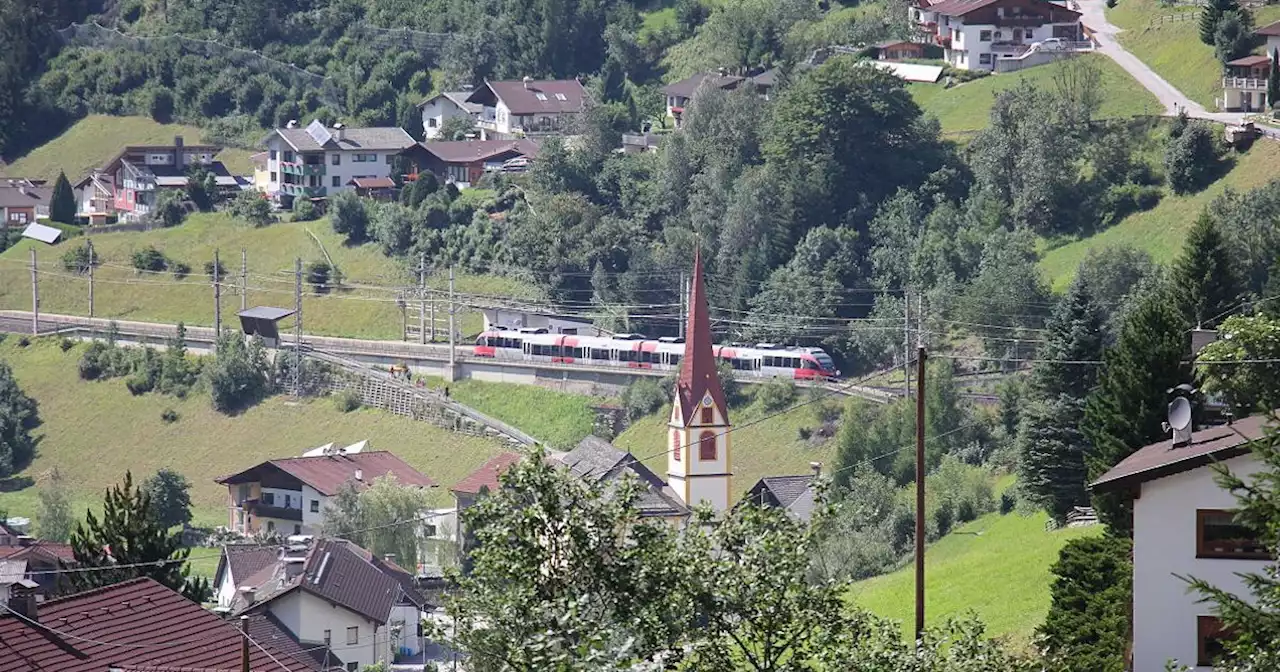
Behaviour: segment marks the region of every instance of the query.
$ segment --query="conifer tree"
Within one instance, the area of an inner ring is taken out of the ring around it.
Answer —
[[[79,591],[110,585],[140,577],[149,577],[197,602],[207,599],[211,593],[207,579],[191,579],[186,561],[190,550],[182,546],[180,531],[170,532],[165,524],[155,520],[149,493],[133,485],[131,473],[127,472],[123,482],[106,491],[101,519],[88,509],[84,522],[77,525],[71,537],[71,545],[77,566],[88,571],[77,571],[72,578],[74,590]]]
[[[1267,106],[1273,109],[1280,105],[1280,61],[1280,47],[1273,49],[1269,68],[1269,72],[1267,90]]]
[[[76,212],[76,206],[74,194],[65,173],[61,172],[55,182],[49,203],[49,216],[52,221],[68,224],[74,223]]]
[[[1202,42],[1211,47],[1215,46],[1215,38],[1219,22],[1226,11],[1238,11],[1239,7],[1235,0],[1207,0],[1201,12],[1199,27],[1199,35]]]
[[[1090,452],[1086,459],[1089,479],[1095,479],[1136,450],[1166,436],[1161,424],[1167,419],[1168,389],[1191,380],[1189,368],[1183,361],[1189,350],[1185,332],[1189,326],[1182,314],[1171,305],[1168,291],[1156,290],[1143,297],[1126,320],[1115,346],[1105,353],[1096,386],[1086,399],[1081,429],[1090,444]],[[1131,534],[1130,501],[1121,494],[1095,495],[1092,500],[1101,520],[1119,534]]]
[[[1172,298],[1191,326],[1197,325],[1208,328],[1217,324],[1231,308],[1235,306],[1244,289],[1220,229],[1215,220],[1203,212],[1187,235],[1182,254],[1175,263],[1172,273]]]
[[[1025,405],[1018,434],[1019,459],[1019,481],[1033,501],[1046,508],[1055,519],[1062,520],[1073,506],[1087,503],[1085,457],[1089,445],[1080,428],[1084,413],[1084,400],[1097,381],[1096,367],[1068,362],[1096,361],[1102,356],[1105,334],[1104,319],[1088,289],[1086,280],[1078,275],[1048,323],[1047,341],[1041,350],[1042,360],[1032,371],[1029,399]]]

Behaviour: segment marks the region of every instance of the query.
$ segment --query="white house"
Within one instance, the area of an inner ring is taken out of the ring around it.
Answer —
[[[1254,31],[1254,35],[1266,40],[1266,52],[1260,55],[1250,55],[1225,63],[1222,84],[1223,96],[1219,103],[1223,110],[1251,112],[1265,111],[1269,105],[1267,99],[1267,85],[1272,59],[1280,45],[1280,22],[1275,22]]]
[[[910,11],[924,35],[944,48],[944,59],[955,68],[967,70],[995,70],[997,60],[1024,56],[1037,42],[1052,38],[1073,42],[1082,40],[1081,13],[1049,0],[943,0],[930,4],[930,0],[922,0]]]
[[[469,95],[465,102],[480,106],[478,122],[482,140],[499,140],[542,135],[554,135],[571,131],[573,124],[585,110],[586,91],[579,80],[534,80],[527,77],[520,81],[487,81]]]
[[[263,533],[286,535],[314,534],[319,532],[330,500],[344,484],[350,482],[361,488],[384,476],[394,475],[399,484],[426,488],[436,485],[432,480],[391,453],[383,451],[365,452],[269,460],[239,473],[219,478],[216,482],[227,486],[229,495],[229,530],[248,535]]]
[[[1232,425],[1203,428],[1193,432],[1190,440],[1174,446],[1172,439],[1141,448],[1090,485],[1095,492],[1129,492],[1133,498],[1133,672],[1162,672],[1170,659],[1198,670],[1210,670],[1215,653],[1221,651],[1224,632],[1210,605],[1198,603],[1199,594],[1190,591],[1180,576],[1203,579],[1218,587],[1247,598],[1250,594],[1239,574],[1260,572],[1272,557],[1248,529],[1236,524],[1230,511],[1238,505],[1234,496],[1216,485],[1210,463],[1221,463],[1238,475],[1246,477],[1260,468],[1247,443],[1263,435],[1267,421],[1264,415],[1239,420]]]
[[[418,105],[421,111],[424,137],[427,141],[435,140],[439,137],[441,128],[446,120],[457,117],[469,117],[474,120],[478,118],[482,110],[482,105],[466,101],[472,92],[443,92],[425,100]]]
[[[260,143],[267,149],[267,195],[283,206],[290,207],[295,197],[320,198],[353,188],[352,181],[357,178],[391,178],[393,158],[416,144],[414,139],[400,127],[345,128],[340,123],[331,128],[316,120],[303,129],[292,126],[274,130]]]

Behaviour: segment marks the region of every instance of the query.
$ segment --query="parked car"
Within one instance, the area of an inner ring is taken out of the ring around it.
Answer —
[[[1053,37],[1044,40],[1035,44],[1036,48],[1041,51],[1062,51],[1067,49],[1067,44],[1062,38]]]

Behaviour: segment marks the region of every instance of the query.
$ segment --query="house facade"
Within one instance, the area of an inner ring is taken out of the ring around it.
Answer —
[[[1080,21],[1081,14],[1049,0],[943,0],[936,2],[922,0],[910,11],[924,36],[943,48],[945,60],[953,67],[966,70],[996,70],[998,60],[1023,57],[1035,44],[1054,37],[1071,43],[1082,40],[1083,31]]]
[[[367,487],[380,477],[394,476],[399,484],[425,488],[435,486],[433,481],[388,451],[367,452],[279,459],[267,461],[239,473],[217,479],[217,483],[227,486],[229,497],[228,529],[244,535],[270,534],[289,535],[317,534],[320,530],[330,501],[345,483],[353,483],[359,488]]]
[[[508,140],[541,135],[558,135],[572,132],[574,124],[585,110],[586,91],[578,79],[566,80],[536,80],[526,78],[519,81],[487,81],[468,96],[465,102],[479,107],[477,124],[481,131],[481,140]]]
[[[777,70],[768,70],[753,76],[744,76],[727,74],[722,70],[717,73],[698,73],[663,87],[667,117],[673,120],[673,125],[677,128],[682,127],[684,110],[699,90],[703,87],[728,91],[737,89],[743,86],[750,86],[763,98],[768,99],[776,84]]]
[[[97,173],[102,187],[110,193],[111,200],[106,211],[126,220],[137,220],[149,214],[157,201],[160,192],[167,189],[185,189],[188,183],[187,172],[198,165],[214,174],[219,190],[231,195],[242,188],[241,179],[234,176],[214,157],[223,149],[215,145],[187,145],[179,135],[171,145],[127,146],[101,169]],[[80,204],[83,209],[81,214],[86,216],[101,210],[94,201],[100,197],[97,185],[86,196],[83,188]]]
[[[31,180],[21,179],[9,179],[0,182],[0,221],[6,229],[20,229],[40,219],[46,219],[49,215],[49,207],[52,195],[52,188],[37,184]]]
[[[1280,45],[1280,22],[1276,22],[1253,31],[1255,36],[1265,40],[1265,54],[1250,55],[1225,63],[1222,83],[1223,97],[1219,102],[1222,109],[1229,111],[1258,112],[1267,110],[1271,101],[1267,101],[1267,84],[1272,59]]]
[[[1250,594],[1240,574],[1259,572],[1274,559],[1251,531],[1233,522],[1232,510],[1238,506],[1234,496],[1217,485],[1211,464],[1219,463],[1245,479],[1261,467],[1249,451],[1248,441],[1263,436],[1267,420],[1263,415],[1239,420],[1232,425],[1197,429],[1186,442],[1175,445],[1170,439],[1138,450],[1090,485],[1095,492],[1124,492],[1133,496],[1133,672],[1162,672],[1170,659],[1198,670],[1210,671],[1215,656],[1222,651],[1223,638],[1228,636],[1209,604],[1199,603],[1199,594],[1190,591],[1182,577],[1193,576],[1249,600]]]
[[[346,128],[339,124],[331,128],[316,120],[304,129],[291,126],[275,130],[260,143],[267,149],[267,196],[283,207],[291,207],[295,198],[321,198],[355,188],[353,182],[357,178],[392,178],[392,166],[396,156],[417,143],[402,128],[393,127]]]
[[[539,141],[531,139],[511,140],[444,141],[424,142],[410,150],[413,162],[418,170],[433,172],[441,181],[452,182],[460,188],[467,188],[479,180],[486,172],[503,170],[507,161],[522,157],[532,160],[540,149]]]
[[[429,141],[434,140],[440,137],[441,128],[446,120],[458,117],[466,117],[476,121],[482,111],[482,106],[476,103],[472,103],[467,100],[472,92],[468,91],[461,92],[443,92],[425,100],[418,105],[422,119],[424,138]]]

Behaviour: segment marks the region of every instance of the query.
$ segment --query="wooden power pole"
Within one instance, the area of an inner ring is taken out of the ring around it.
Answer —
[[[214,312],[215,334],[220,336],[222,323],[221,314],[221,287],[220,260],[219,251],[215,248],[212,273],[215,308]]]
[[[240,279],[240,309],[242,312],[247,310],[247,250],[242,248],[241,261],[242,259]]]
[[[30,266],[33,297],[32,302],[32,336],[38,336],[39,302],[38,276],[37,265],[37,254],[34,246],[30,251]]]
[[[95,280],[94,276],[95,256],[94,248],[91,240],[87,239],[88,261],[88,274],[89,278],[88,289],[88,314],[91,319],[95,316]]]
[[[302,263],[300,257],[295,257],[295,313],[293,367],[293,392],[295,397],[300,396],[300,367],[303,313],[302,308]]]
[[[924,515],[925,507],[925,380],[926,348],[920,344],[917,349],[916,444],[916,505],[915,528],[915,586],[916,590],[915,629],[917,644],[921,641],[925,625],[925,519]]]

